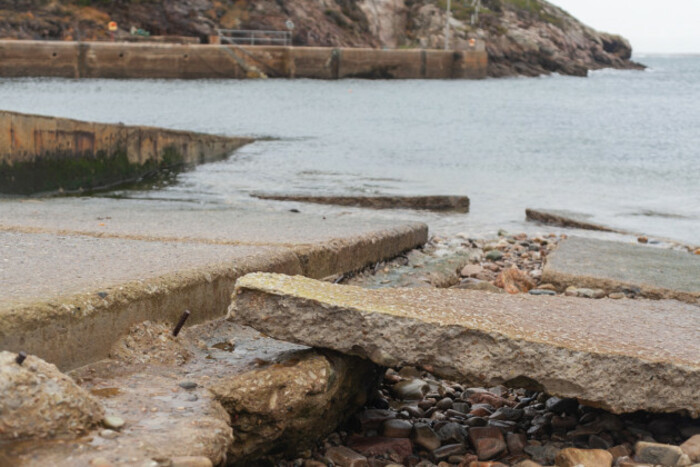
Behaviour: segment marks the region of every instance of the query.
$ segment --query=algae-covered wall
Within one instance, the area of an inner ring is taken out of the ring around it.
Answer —
[[[58,191],[72,192],[100,188],[137,180],[148,174],[167,169],[177,169],[224,158],[232,152],[253,140],[149,127],[97,123],[0,111],[0,193],[11,194],[27,194]]]
[[[363,48],[326,48],[304,47],[203,45],[178,44],[31,41],[0,41],[0,77],[44,77],[138,79],[189,79],[258,77],[334,79],[351,78],[418,79],[484,78],[487,74],[488,58],[483,43],[479,42],[473,49],[454,51],[416,49],[386,50]]]

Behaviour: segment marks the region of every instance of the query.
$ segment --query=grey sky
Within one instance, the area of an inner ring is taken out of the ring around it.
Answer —
[[[661,53],[700,53],[700,0],[549,0],[590,26],[602,31],[618,33],[629,39],[636,53],[652,52]]]

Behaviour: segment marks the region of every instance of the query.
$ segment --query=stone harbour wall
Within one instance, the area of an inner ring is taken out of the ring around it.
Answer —
[[[155,79],[192,79],[251,78],[255,77],[333,79],[354,78],[387,79],[474,79],[485,78],[487,74],[488,58],[482,43],[472,49],[453,51],[418,49],[390,50],[358,48],[211,45],[138,43],[33,41],[6,41],[0,41],[0,77],[53,77],[76,78]]]

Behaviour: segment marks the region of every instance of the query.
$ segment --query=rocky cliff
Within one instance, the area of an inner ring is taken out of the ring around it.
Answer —
[[[445,0],[111,0],[0,0],[0,38],[77,40],[96,40],[109,38],[106,26],[111,19],[119,23],[119,36],[128,36],[131,29],[140,29],[154,35],[173,35],[196,36],[205,39],[221,28],[284,30],[287,19],[294,21],[294,45],[399,48],[416,47],[443,48],[445,38]],[[588,70],[608,67],[628,69],[642,67],[630,60],[632,50],[628,41],[619,36],[599,32],[583,24],[561,9],[543,0],[483,0],[477,17],[471,0],[453,0],[450,22],[450,47],[465,48],[473,37],[485,41],[490,60],[489,75],[494,77],[518,75],[533,76],[550,73],[585,76]]]

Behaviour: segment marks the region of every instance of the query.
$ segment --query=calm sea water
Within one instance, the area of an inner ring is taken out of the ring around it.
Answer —
[[[502,228],[510,230],[534,230],[523,221],[525,207],[566,209],[592,215],[593,220],[612,226],[700,244],[700,57],[636,57],[651,67],[645,72],[602,70],[585,79],[558,76],[475,81],[181,81],[144,80],[140,81],[31,79],[0,80],[0,105],[2,109],[99,121],[150,125],[207,132],[272,138],[243,148],[226,161],[205,165],[178,176],[176,183],[160,190],[123,192],[127,197],[194,201],[201,204],[231,205],[253,209],[287,209],[294,207],[320,212],[353,212],[349,209],[252,200],[248,195],[253,191],[380,194],[444,194],[469,195],[473,212],[463,216],[400,212],[399,217],[426,220],[437,231],[483,234]]]

